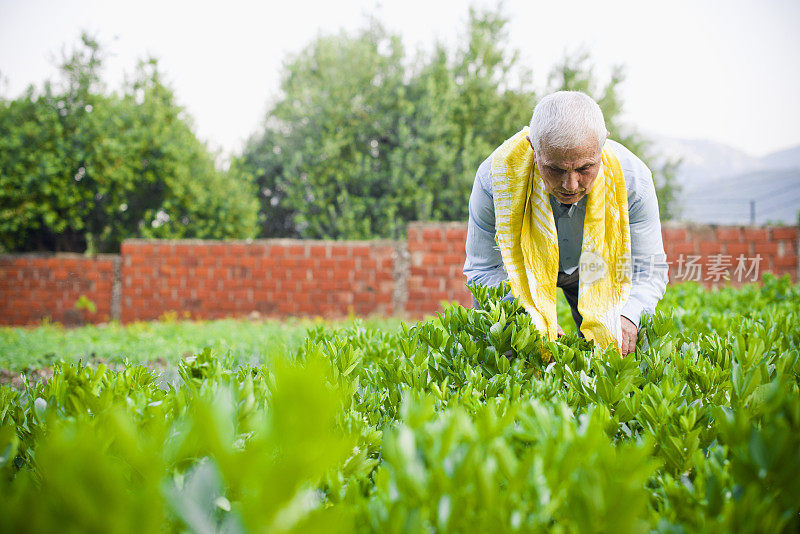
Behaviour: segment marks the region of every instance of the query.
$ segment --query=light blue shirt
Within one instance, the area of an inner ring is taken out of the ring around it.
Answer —
[[[611,140],[607,140],[620,163],[627,188],[633,276],[630,296],[622,310],[622,315],[629,319],[638,327],[643,313],[654,313],[655,307],[664,294],[668,277],[668,266],[663,247],[658,205],[651,171],[641,160],[621,144]],[[469,220],[466,244],[467,257],[463,271],[468,280],[493,287],[508,279],[501,254],[495,243],[495,221],[491,174],[491,155],[479,167],[469,201]],[[583,236],[583,224],[587,201],[586,197],[567,208],[550,195],[550,199],[557,231],[559,251],[559,271],[569,274],[578,268]]]

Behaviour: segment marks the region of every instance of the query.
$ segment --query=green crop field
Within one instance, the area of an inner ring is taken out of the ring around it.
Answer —
[[[449,306],[436,317],[413,324],[383,321],[336,324],[227,322],[114,325],[67,330],[51,327],[2,330],[2,367],[20,369],[54,365],[54,376],[45,382],[0,387],[0,531],[150,532],[154,531],[243,532],[797,532],[800,523],[800,286],[767,275],[761,286],[711,291],[689,284],[670,288],[656,315],[644,321],[637,352],[625,358],[570,334],[556,342],[542,340],[516,302],[500,302],[501,290],[475,289],[485,312]],[[142,362],[160,357],[177,366],[176,381],[164,385],[156,371],[120,361]],[[569,312],[561,306],[562,324]]]
[[[352,324],[354,320],[329,323],[311,319],[263,320],[245,320],[181,321],[169,319],[160,321],[140,322],[124,325],[118,323],[72,328],[65,328],[56,324],[46,324],[34,328],[0,327],[0,368],[16,371],[51,366],[58,361],[74,363],[78,361],[117,364],[125,362],[140,363],[161,359],[167,365],[176,365],[183,356],[198,353],[208,346],[216,354],[230,354],[235,362],[264,363],[271,356],[293,354],[306,336],[307,330],[322,324],[332,328],[340,328]],[[399,327],[400,320],[371,318],[359,322],[366,327],[373,329],[395,329]]]

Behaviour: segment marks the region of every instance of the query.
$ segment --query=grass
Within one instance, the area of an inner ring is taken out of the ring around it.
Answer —
[[[79,361],[95,361],[143,363],[161,359],[168,365],[174,365],[185,355],[197,353],[210,346],[215,354],[230,353],[236,362],[265,362],[274,356],[293,353],[307,336],[307,330],[323,324],[327,328],[342,328],[352,324],[355,319],[333,322],[316,319],[291,318],[283,320],[264,320],[230,319],[207,321],[185,321],[167,315],[164,320],[123,325],[117,322],[73,328],[66,328],[56,323],[45,323],[37,327],[0,327],[0,369],[15,371],[48,367],[61,360],[71,363]],[[557,305],[560,323],[567,333],[576,331],[567,302],[559,289]],[[360,320],[368,329],[395,330],[400,326],[400,318],[370,318]]]
[[[331,328],[340,328],[352,324],[353,320],[333,322],[305,319],[268,320],[260,321],[226,319],[210,321],[166,321],[140,322],[124,325],[114,322],[97,326],[87,326],[67,329],[57,324],[45,324],[34,328],[0,327],[0,368],[16,371],[28,368],[37,368],[51,365],[57,361],[73,362],[99,359],[115,362],[143,363],[161,358],[168,364],[174,364],[187,354],[195,354],[209,345],[216,354],[223,354],[229,351],[236,361],[245,362],[265,361],[274,356],[294,352],[306,337],[307,330],[321,324]],[[399,327],[400,319],[380,319],[362,319],[363,324],[370,328],[393,330]]]

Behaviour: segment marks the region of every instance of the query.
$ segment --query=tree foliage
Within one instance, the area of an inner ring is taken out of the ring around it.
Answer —
[[[253,237],[256,228],[257,205],[252,187],[241,174],[223,174],[216,170],[213,157],[193,133],[189,119],[176,103],[172,90],[163,82],[156,60],[141,61],[132,80],[127,83],[120,94],[107,92],[100,80],[103,52],[96,39],[84,34],[78,47],[61,62],[59,83],[46,82],[40,92],[32,86],[19,98],[0,101],[0,247],[10,251],[46,250],[107,252],[117,250],[122,240],[129,237]]]
[[[282,95],[269,112],[262,131],[250,140],[238,165],[254,174],[262,196],[262,234],[323,238],[401,237],[408,220],[465,220],[467,201],[478,163],[528,116],[532,93],[507,86],[507,73],[515,67],[516,57],[496,43],[503,41],[505,21],[498,14],[481,14],[471,10],[467,42],[453,54],[440,44],[431,53],[408,57],[398,36],[391,34],[375,20],[356,36],[341,35],[318,38],[286,64],[281,86]]]
[[[399,38],[374,21],[358,33],[319,37],[285,64],[279,97],[270,108],[261,131],[251,138],[235,167],[254,176],[260,190],[262,235],[331,238],[402,237],[407,222],[417,220],[467,220],[468,199],[477,167],[500,143],[528,123],[536,100],[531,81],[531,72],[520,64],[518,51],[508,48],[507,20],[500,11],[474,11],[470,10],[465,37],[454,51],[438,44],[430,54],[407,55]],[[622,105],[617,88],[624,78],[622,68],[615,68],[608,83],[600,87],[586,55],[569,56],[552,71],[549,90],[578,89],[597,98],[616,137],[639,154],[647,155],[648,145],[640,135],[627,131],[619,124]],[[661,180],[662,213],[669,213],[668,197],[672,181],[670,174],[656,171],[657,181]]]

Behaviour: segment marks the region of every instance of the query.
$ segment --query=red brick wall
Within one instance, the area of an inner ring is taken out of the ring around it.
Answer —
[[[408,225],[407,238],[410,259],[407,286],[407,299],[405,310],[409,315],[416,317],[430,313],[434,313],[440,310],[442,301],[455,301],[467,307],[472,306],[472,298],[465,285],[466,280],[462,272],[466,257],[465,248],[467,225],[460,223],[412,223]]]
[[[85,322],[107,322],[111,316],[112,288],[115,255],[103,255],[95,257],[87,257],[76,254],[58,254],[54,255],[0,255],[0,323],[22,325],[38,323],[47,318],[65,324],[77,324]],[[92,313],[75,309],[75,304],[81,296],[85,296],[95,304],[96,311]]]
[[[737,286],[760,279],[765,271],[780,276],[788,273],[794,281],[798,281],[798,227],[772,227],[722,226],[665,224],[662,231],[665,249],[670,263],[670,282],[697,281],[709,286],[730,285]]]
[[[665,250],[670,267],[670,282],[675,283],[683,281],[698,281],[709,287],[726,284],[737,286],[760,278],[764,272],[771,272],[777,275],[790,274],[794,281],[798,281],[798,227],[724,227],[665,223],[662,228]],[[471,305],[471,297],[464,285],[465,279],[461,273],[466,257],[465,251],[466,223],[411,223],[408,228],[408,244],[410,255],[410,270],[408,282],[408,300],[406,311],[413,316],[438,312],[441,301],[457,301],[466,306]]]
[[[128,240],[122,245],[122,322],[157,318],[166,312],[175,311],[196,318],[218,318],[258,312],[263,315],[277,317],[302,315],[307,316],[341,317],[351,313],[361,315],[394,313],[392,302],[394,287],[393,267],[396,244],[388,241],[344,242],[281,240],[246,242],[199,241],[160,241]]]
[[[402,314],[414,319],[440,310],[442,301],[472,304],[462,271],[465,258],[466,223],[413,223],[408,226],[407,242],[377,241],[339,242],[284,240],[266,240],[253,242],[128,240],[123,244],[121,256],[104,255],[93,258],[77,255],[0,255],[0,324],[32,324],[46,317],[67,324],[108,321],[113,316],[124,321],[156,319],[168,311],[197,318],[240,316],[256,312],[269,317],[302,316],[340,317],[349,314]],[[672,283],[693,279],[709,286],[727,284],[739,285],[769,272],[798,279],[798,227],[719,227],[699,225],[663,224],[663,234]],[[97,304],[97,313],[91,314],[73,309],[82,294]],[[114,274],[114,261],[121,262],[120,274]],[[115,279],[118,287],[116,300],[112,295]]]

